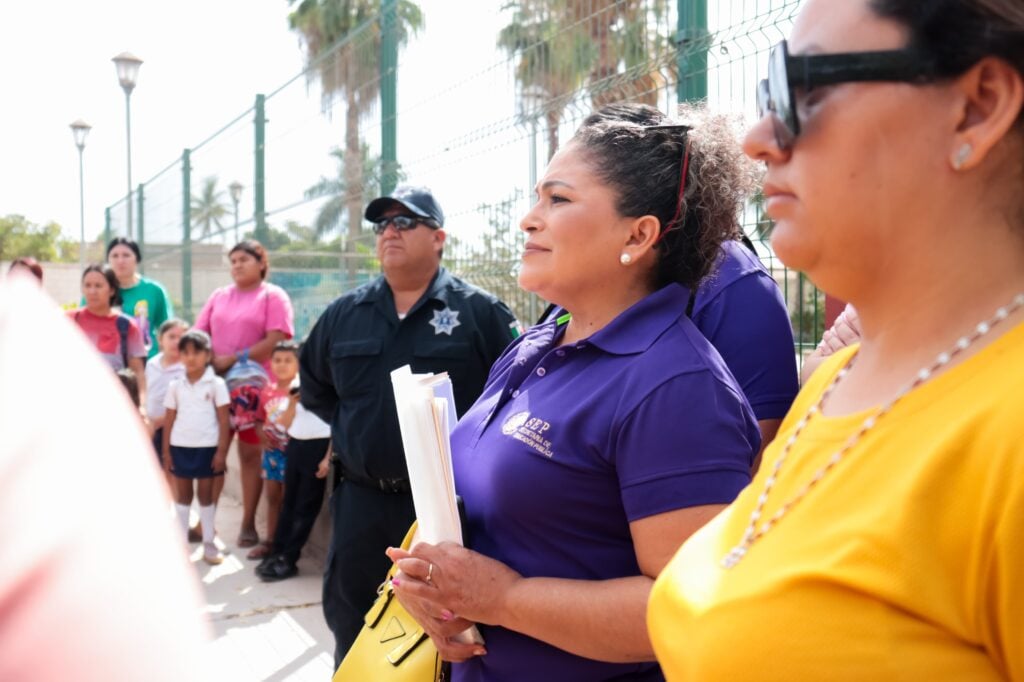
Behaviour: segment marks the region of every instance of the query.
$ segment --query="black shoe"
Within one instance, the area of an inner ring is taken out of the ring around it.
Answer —
[[[266,582],[270,582],[282,580],[295,576],[298,572],[297,566],[289,561],[284,556],[278,555],[274,560],[265,567],[258,571],[260,578]]]
[[[261,575],[264,570],[265,570],[281,556],[281,555],[271,553],[265,557],[255,566],[254,571],[257,575]]]

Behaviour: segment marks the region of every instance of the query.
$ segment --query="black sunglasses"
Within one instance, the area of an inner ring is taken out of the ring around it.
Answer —
[[[795,102],[795,91],[798,87],[805,92],[814,87],[850,82],[899,82],[926,83],[937,78],[936,68],[932,60],[918,51],[910,49],[797,56],[789,55],[787,41],[782,41],[772,49],[769,58],[768,77],[759,82],[757,90],[757,102],[759,117],[771,116],[776,140],[780,148],[785,150],[790,149],[801,130]]]
[[[439,229],[439,226],[434,221],[414,216],[400,215],[385,217],[372,221],[374,234],[380,235],[385,232],[389,224],[394,226],[397,231],[406,231],[414,229],[420,224],[426,225],[432,229]]]

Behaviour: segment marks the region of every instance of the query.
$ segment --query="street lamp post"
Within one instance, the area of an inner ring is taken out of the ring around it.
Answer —
[[[135,86],[139,68],[143,61],[129,52],[124,52],[111,59],[115,64],[119,82],[125,93],[126,103],[127,170],[127,186],[126,203],[127,225],[127,237],[132,238],[132,214],[131,143],[130,120],[130,96]]]
[[[79,259],[80,271],[84,271],[85,267],[85,256],[86,248],[84,218],[84,177],[83,154],[86,138],[92,126],[79,119],[70,124],[73,133],[75,144],[78,150],[79,160],[80,202],[80,242]]]
[[[528,192],[533,192],[537,182],[537,147],[538,119],[542,116],[547,98],[547,93],[544,88],[538,85],[530,85],[523,88],[518,99],[518,119],[520,123],[530,123],[528,183]],[[537,297],[534,295],[529,297],[529,311],[530,319],[537,319]]]
[[[520,109],[519,114],[520,121],[529,122],[531,133],[529,149],[529,191],[533,191],[537,181],[537,156],[536,151],[538,127],[538,120],[543,114],[543,109],[548,95],[542,86],[531,85],[524,88],[518,101]]]
[[[244,187],[240,182],[234,181],[229,186],[229,190],[231,198],[234,204],[234,232],[235,244],[238,244],[240,240],[239,235],[239,204]]]

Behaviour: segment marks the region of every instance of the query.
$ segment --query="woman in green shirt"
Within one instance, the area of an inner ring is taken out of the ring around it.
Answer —
[[[134,318],[142,332],[147,352],[147,358],[151,358],[159,351],[156,333],[162,323],[174,315],[172,304],[166,291],[160,283],[143,277],[137,271],[138,264],[142,259],[140,249],[135,241],[125,237],[116,237],[109,242],[106,253],[107,262],[113,270],[119,282],[123,313]]]

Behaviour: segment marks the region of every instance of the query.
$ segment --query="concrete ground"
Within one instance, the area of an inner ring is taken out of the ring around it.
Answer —
[[[333,674],[333,638],[324,620],[321,605],[323,548],[313,543],[307,546],[299,563],[299,574],[293,578],[271,583],[262,582],[253,571],[257,561],[244,558],[248,550],[234,545],[242,514],[241,504],[229,485],[222,496],[217,513],[218,537],[226,553],[224,561],[220,566],[210,566],[202,561],[202,543],[190,545],[192,562],[201,580],[206,600],[206,607],[216,638],[212,645],[218,670],[224,671],[222,679],[241,682],[278,681],[286,680],[328,682]],[[263,521],[258,519],[258,527],[263,529]]]

